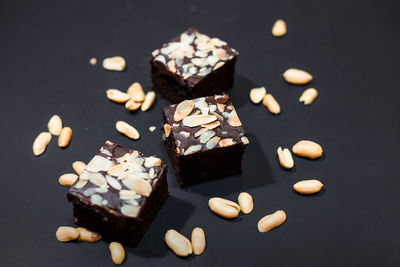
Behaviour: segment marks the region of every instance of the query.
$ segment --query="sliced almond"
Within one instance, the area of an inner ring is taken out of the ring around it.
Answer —
[[[47,126],[48,126],[49,131],[52,135],[59,136],[61,132],[62,128],[62,122],[61,118],[57,115],[53,115],[49,121]]]
[[[315,100],[318,95],[318,91],[314,88],[309,88],[304,91],[299,99],[299,101],[304,103],[304,105],[309,105]]]
[[[314,180],[304,180],[296,183],[293,187],[295,191],[301,194],[313,194],[317,193],[322,189],[323,185],[319,180],[318,180],[312,179]]]
[[[275,37],[281,37],[285,35],[287,31],[286,21],[279,19],[274,24],[272,28],[272,35]]]
[[[141,107],[142,103],[140,102],[135,102],[135,101],[131,99],[129,100],[125,103],[125,108],[130,111],[135,111],[139,109]]]
[[[116,57],[105,58],[103,61],[103,68],[105,68],[107,70],[118,71],[122,71],[126,68],[126,64],[125,59],[119,56],[114,56]]]
[[[282,149],[280,146],[277,151],[279,161],[282,167],[289,169],[293,168],[294,164],[294,163],[290,150],[286,148],[282,150]]]
[[[95,155],[87,165],[86,167],[86,171],[92,173],[96,173],[100,171],[108,171],[113,165],[112,161],[111,161],[104,157],[99,155]]]
[[[185,131],[182,131],[178,133],[186,137],[187,139],[190,135],[190,133]]]
[[[79,175],[83,172],[86,167],[86,164],[84,162],[80,161],[76,161],[72,163],[72,166],[75,172]]]
[[[202,148],[202,146],[200,145],[193,145],[189,147],[185,150],[184,155],[188,155],[193,154],[201,150]]]
[[[260,104],[263,99],[266,93],[266,89],[263,87],[259,87],[261,88],[255,88],[251,89],[250,94],[250,100],[255,104]]]
[[[195,139],[196,138],[200,136],[207,131],[208,131],[208,128],[202,128],[194,134]]]
[[[202,124],[201,127],[204,127],[210,130],[215,128],[219,126],[220,126],[220,121],[216,121],[206,124]]]
[[[197,227],[193,229],[191,237],[191,242],[193,250],[193,252],[195,255],[199,255],[203,253],[205,249],[206,245],[206,241],[205,234],[203,229],[199,227]]]
[[[90,174],[89,175],[89,181],[95,185],[99,187],[101,187],[107,185],[107,182],[105,178],[102,174],[98,173],[92,173]]]
[[[309,83],[313,79],[312,75],[305,71],[298,69],[291,68],[291,69],[286,70],[283,75],[284,79],[289,83],[299,85],[304,85]]]
[[[192,245],[190,241],[184,236],[175,230],[171,229],[166,232],[165,237],[165,241],[168,247],[177,255],[181,257],[185,257],[191,254],[192,254]]]
[[[109,175],[115,176],[117,177],[121,175],[125,172],[126,168],[127,168],[125,164],[120,163],[120,164],[115,165],[110,168],[107,172]]]
[[[62,148],[67,147],[69,144],[72,137],[72,129],[69,127],[64,127],[61,132],[58,141],[58,146]]]
[[[136,82],[135,82],[128,88],[127,93],[133,101],[138,102],[143,102],[145,98],[145,95],[142,87],[140,83]]]
[[[238,127],[242,126],[242,124],[237,114],[236,110],[233,110],[233,111],[229,113],[228,122],[232,127]]]
[[[226,105],[221,103],[217,103],[218,112],[219,110],[222,114],[225,110]]]
[[[171,126],[170,125],[166,123],[165,125],[164,123],[164,129],[165,137],[168,138],[170,134],[171,130]]]
[[[194,107],[194,102],[191,100],[185,100],[177,105],[174,115],[174,121],[178,122],[180,121],[189,115],[192,111]]]
[[[249,143],[249,141],[247,137],[246,136],[242,136],[244,137],[241,137],[241,140],[244,145],[250,144]]]
[[[109,89],[106,91],[106,95],[109,100],[119,103],[123,103],[127,102],[130,98],[131,97],[127,94],[117,89]]]
[[[212,149],[216,146],[217,146],[220,140],[220,137],[216,136],[215,136],[209,140],[206,144],[207,149]]]
[[[137,206],[128,204],[121,207],[121,213],[125,215],[126,216],[134,218],[137,217],[138,214],[140,210],[140,206]]]
[[[183,125],[189,127],[194,127],[209,123],[214,121],[217,120],[217,117],[213,115],[190,115],[192,116],[185,117],[182,122]]]
[[[217,119],[223,121],[224,119],[221,115],[215,112],[211,112],[209,113],[217,117]]]
[[[147,111],[152,105],[155,99],[155,95],[156,96],[154,91],[151,91],[147,93],[145,97],[144,101],[141,108],[142,111]]]
[[[140,135],[139,133],[134,127],[123,121],[118,121],[116,124],[116,128],[118,132],[125,135],[130,138],[135,140],[139,139]]]
[[[270,112],[276,115],[277,114],[279,114],[281,110],[279,104],[271,94],[267,94],[264,96],[263,103],[264,105],[269,111]]]
[[[230,138],[226,138],[219,141],[219,147],[225,147],[233,145],[236,143],[234,139]]]
[[[318,144],[312,141],[304,140],[297,142],[292,148],[293,153],[297,155],[298,156],[304,157],[312,159],[316,159],[322,156],[323,152],[323,151],[322,147]]]
[[[52,137],[50,133],[48,132],[41,132],[36,138],[33,143],[33,152],[35,156],[38,156],[42,154],[46,149],[48,144],[49,144]]]
[[[78,175],[71,173],[67,174],[62,175],[59,179],[59,182],[61,185],[70,187],[71,186],[77,181],[78,177]]]
[[[149,196],[152,191],[152,187],[151,186],[147,181],[142,178],[136,177],[132,175],[130,175],[123,180],[122,180],[125,185],[130,189],[141,195],[148,196]]]
[[[156,166],[160,166],[162,161],[160,160],[162,159],[152,156],[148,157],[145,158],[144,166],[147,168],[155,167]]]

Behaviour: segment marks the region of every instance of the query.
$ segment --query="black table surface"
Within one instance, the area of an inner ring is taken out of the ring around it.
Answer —
[[[56,241],[55,232],[59,225],[73,225],[72,209],[66,198],[67,189],[58,184],[59,175],[72,171],[71,162],[78,160],[88,162],[106,139],[168,160],[161,138],[161,108],[169,103],[159,96],[150,111],[130,113],[121,105],[109,101],[104,94],[107,88],[126,89],[133,81],[140,81],[147,92],[151,89],[149,59],[151,51],[191,26],[226,41],[240,52],[237,64],[235,86],[229,93],[236,107],[250,141],[244,157],[242,174],[182,189],[178,187],[171,167],[168,173],[170,196],[156,217],[137,248],[126,248],[126,266],[400,266],[400,260],[400,180],[398,169],[400,164],[399,77],[400,18],[398,1],[161,1],[92,0],[88,1],[20,1],[2,0],[0,4],[0,88],[2,192],[0,196],[2,210],[0,218],[0,266],[113,266],[105,240],[94,244],[77,242],[63,243]],[[207,248],[201,256],[177,257],[166,246],[163,238],[167,229],[174,228],[188,237],[195,226],[204,228],[207,239]],[[31,144],[39,132],[45,131],[48,120],[53,114],[60,114],[65,125],[73,128],[73,138],[68,149],[59,149],[55,137],[42,157],[34,157]],[[209,210],[207,202],[210,197],[219,196],[236,201],[241,191],[249,192],[255,199],[254,212],[229,221],[216,216]],[[314,161],[295,157],[295,169],[286,172],[278,163],[276,152],[277,146],[290,147],[301,139],[313,140],[321,144],[325,152],[323,158]],[[256,106],[250,102],[248,95],[250,88],[263,86],[279,100],[283,112],[277,116],[272,115],[262,105]],[[258,233],[257,223],[260,218],[279,209],[287,211],[287,222],[268,233]],[[291,67],[308,70],[315,78],[308,86],[291,86],[282,79],[282,72]],[[325,184],[324,190],[315,196],[301,196],[291,189],[298,180],[316,178]],[[103,57],[122,55],[127,61],[128,69],[124,72],[109,72],[100,67]],[[129,122],[141,132],[141,140],[133,141],[115,131],[115,123],[118,119]],[[306,107],[297,100],[307,87],[315,87],[320,92],[317,101]],[[289,33],[283,38],[272,38],[271,26],[279,17],[287,21]],[[99,59],[96,66],[89,65],[88,60],[92,57]],[[156,131],[150,132],[148,127],[155,125]]]

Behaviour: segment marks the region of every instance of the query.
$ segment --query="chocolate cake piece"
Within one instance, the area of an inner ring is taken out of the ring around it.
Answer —
[[[150,61],[152,78],[153,90],[175,104],[186,99],[190,99],[222,93],[233,87],[234,80],[235,64],[237,59],[238,53],[235,49],[229,47],[227,43],[217,38],[212,38],[200,33],[195,28],[190,28],[179,36],[166,43],[159,49],[154,50]]]
[[[236,174],[242,172],[242,158],[246,145],[249,143],[235,109],[227,95],[216,95],[189,100],[186,100],[180,103],[168,106],[163,109],[164,125],[164,138],[171,164],[178,180],[179,185],[182,186],[193,184],[220,177]]]
[[[136,246],[151,223],[156,213],[160,210],[168,196],[168,188],[166,176],[167,166],[158,158],[153,156],[147,157],[136,150],[131,150],[108,141],[87,165],[84,171],[80,174],[77,182],[70,188],[67,196],[69,201],[73,204],[75,223],[102,234],[105,238],[115,241],[119,241],[127,245]]]

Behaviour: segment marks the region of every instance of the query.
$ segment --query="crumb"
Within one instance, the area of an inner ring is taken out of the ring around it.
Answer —
[[[156,129],[156,127],[154,126],[150,126],[149,129],[149,131],[154,132]]]
[[[89,63],[92,65],[96,65],[97,63],[97,59],[93,57],[94,58],[90,58]]]

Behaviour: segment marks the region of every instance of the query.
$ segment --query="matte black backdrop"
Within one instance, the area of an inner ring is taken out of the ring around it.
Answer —
[[[126,266],[180,266],[188,264],[198,266],[398,266],[400,262],[399,167],[399,66],[399,2],[393,1],[143,1],[59,1],[0,1],[1,166],[1,174],[0,266],[112,266],[107,243],[59,243],[54,236],[59,225],[73,225],[71,205],[66,201],[66,189],[58,184],[58,176],[72,171],[71,163],[76,160],[88,161],[106,139],[167,159],[160,132],[161,118],[160,109],[168,103],[159,97],[150,112],[129,114],[124,107],[106,100],[105,90],[109,88],[125,89],[134,81],[140,81],[147,91],[150,87],[148,59],[151,51],[190,26],[195,26],[205,33],[225,40],[240,52],[235,86],[230,93],[251,142],[245,154],[243,174],[187,188],[179,189],[172,171],[167,174],[171,194],[137,248],[127,248]],[[203,255],[179,259],[164,246],[163,235],[168,228],[176,228],[188,237],[195,226],[204,227],[207,238],[207,248]],[[31,148],[34,139],[54,113],[60,114],[65,124],[73,128],[73,141],[67,149],[60,150],[54,138],[44,155],[34,158]],[[254,195],[255,209],[251,214],[229,221],[217,217],[208,210],[207,201],[213,195],[235,200],[242,190]],[[287,172],[279,166],[276,156],[277,146],[291,147],[299,139],[315,140],[325,148],[325,156],[316,162],[295,157],[295,169]],[[280,76],[289,66],[304,69],[315,75],[311,86],[319,90],[320,96],[311,106],[305,107],[297,101],[301,93],[307,87],[287,85]],[[248,99],[249,88],[263,85],[276,97],[282,108],[280,116],[273,116],[262,106],[254,106]],[[289,217],[284,225],[268,233],[260,234],[256,226],[259,218],[278,209],[284,209]],[[124,56],[129,64],[126,72],[110,72],[88,63],[90,57],[102,58],[115,55]],[[316,196],[304,197],[292,191],[292,186],[297,180],[317,177],[326,185],[324,191]],[[142,137],[136,143],[119,134],[113,126],[118,119],[128,121],[139,129]],[[280,17],[288,22],[288,35],[280,39],[273,38],[270,33],[273,22]],[[157,125],[157,131],[150,133],[147,127]]]

